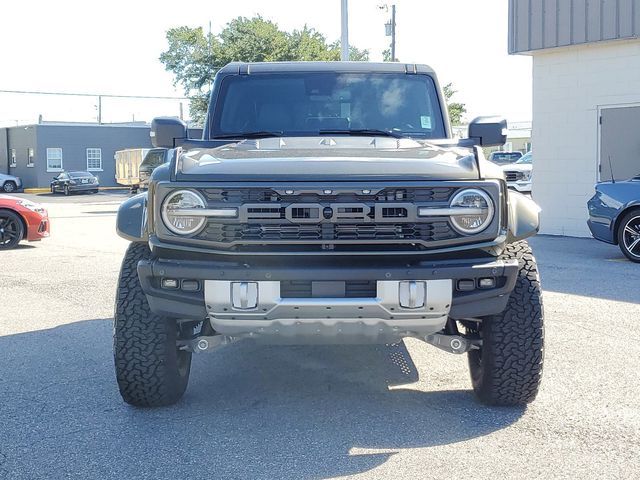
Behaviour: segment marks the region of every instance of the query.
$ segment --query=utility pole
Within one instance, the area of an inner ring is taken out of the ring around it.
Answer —
[[[349,61],[349,52],[348,29],[348,0],[341,0],[341,61]]]
[[[396,6],[394,3],[391,7],[391,19],[385,23],[385,36],[391,37],[390,54],[390,61],[394,62],[397,60],[395,52],[396,50]],[[388,13],[388,4],[383,4],[378,7]]]
[[[391,15],[391,61],[394,62],[396,61],[396,53],[395,55],[396,47],[396,6],[394,3],[391,7],[392,14]]]

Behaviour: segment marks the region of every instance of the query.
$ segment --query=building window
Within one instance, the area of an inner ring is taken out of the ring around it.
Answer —
[[[27,151],[27,167],[34,167],[34,149],[32,148],[28,148]]]
[[[102,167],[101,148],[86,148],[87,171],[102,171]]]
[[[46,152],[47,154],[47,172],[57,172],[63,170],[63,165],[62,148],[47,148]]]
[[[17,165],[16,149],[11,149],[10,152],[10,161],[9,166],[12,167],[16,167]]]

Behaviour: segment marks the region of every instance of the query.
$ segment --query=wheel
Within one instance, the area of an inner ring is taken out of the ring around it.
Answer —
[[[69,196],[70,194],[69,186],[67,185],[65,185],[64,188],[64,194],[65,196]]]
[[[3,186],[3,191],[6,193],[10,193],[14,192],[17,188],[17,185],[12,181],[6,181]]]
[[[640,209],[635,209],[625,214],[622,218],[618,227],[617,236],[619,246],[623,254],[630,260],[637,263],[640,263]]]
[[[187,386],[190,371],[191,353],[177,348],[177,324],[175,320],[157,315],[151,312],[146,297],[142,290],[137,273],[137,265],[139,261],[150,257],[149,247],[143,243],[131,243],[123,260],[117,288],[114,321],[114,355],[116,376],[121,396],[125,402],[135,406],[150,407],[169,405],[178,401],[182,396]]]
[[[473,389],[480,400],[484,403],[492,405],[521,405],[531,402],[537,395],[542,376],[544,341],[543,312],[542,294],[536,261],[527,242],[522,241],[507,246],[501,259],[517,259],[519,263],[519,270],[516,284],[503,313],[482,318],[475,328],[467,327],[467,334],[479,336],[482,340],[481,349],[469,351],[468,357]]]
[[[9,210],[0,210],[0,250],[15,248],[23,237],[24,231],[24,227],[21,218],[15,213]]]

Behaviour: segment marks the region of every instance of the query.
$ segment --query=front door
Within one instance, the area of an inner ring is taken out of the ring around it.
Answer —
[[[626,180],[640,174],[640,106],[633,106],[629,107],[619,107],[605,108],[601,109],[600,148],[600,156],[599,175],[600,181],[610,181],[612,177],[616,180]]]

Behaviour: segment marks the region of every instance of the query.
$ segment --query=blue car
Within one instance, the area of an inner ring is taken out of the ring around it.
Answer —
[[[588,202],[589,216],[588,225],[594,238],[601,241],[618,245],[625,256],[634,262],[640,263],[640,175],[629,180],[613,182],[604,182],[597,185],[595,194]]]

